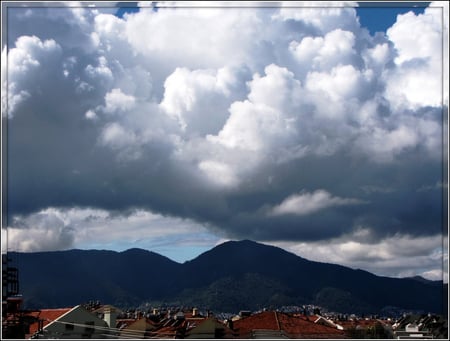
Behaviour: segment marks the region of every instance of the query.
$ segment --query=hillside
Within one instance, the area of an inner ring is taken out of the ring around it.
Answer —
[[[12,253],[10,257],[19,268],[21,290],[27,307],[34,308],[71,306],[89,300],[97,300],[122,307],[136,306],[144,302],[170,302],[182,305],[207,307],[217,311],[237,312],[242,309],[257,309],[287,305],[316,304],[335,311],[353,313],[377,313],[387,306],[427,312],[442,313],[444,300],[444,287],[441,282],[422,280],[415,278],[398,279],[378,276],[362,270],[354,270],[343,266],[310,261],[279,248],[246,240],[222,244],[181,265],[153,252],[137,249],[120,252],[91,250],[87,251],[79,250],[33,253]]]

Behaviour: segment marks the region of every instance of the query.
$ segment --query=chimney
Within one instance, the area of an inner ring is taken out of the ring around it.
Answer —
[[[116,328],[116,321],[117,315],[115,309],[112,307],[106,307],[104,311],[104,319],[110,328]]]
[[[230,317],[227,321],[227,325],[229,329],[230,328],[232,331],[233,329],[233,321]]]

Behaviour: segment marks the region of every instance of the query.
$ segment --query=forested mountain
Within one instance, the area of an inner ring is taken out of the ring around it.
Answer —
[[[46,308],[72,306],[92,299],[122,307],[138,306],[144,302],[190,306],[202,306],[216,311],[235,312],[244,309],[254,310],[269,307],[275,308],[284,305],[316,304],[331,310],[344,313],[379,313],[384,307],[392,307],[438,313],[442,313],[444,308],[444,291],[448,287],[440,281],[429,281],[422,278],[410,278],[400,279],[377,276],[365,271],[352,269],[338,265],[310,261],[279,248],[246,240],[227,242],[217,246],[190,261],[180,264],[153,252],[140,249],[132,249],[122,252],[91,250],[77,250],[31,253],[10,253],[10,257],[19,269],[20,287],[27,308]]]

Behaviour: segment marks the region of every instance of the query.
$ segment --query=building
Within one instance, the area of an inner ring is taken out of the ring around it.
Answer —
[[[157,325],[152,321],[145,317],[141,317],[141,318],[126,326],[120,330],[119,334],[120,338],[135,338],[139,339],[146,338],[153,335],[151,333],[157,329]]]
[[[448,339],[448,318],[440,315],[426,314],[419,315],[411,314],[410,315],[406,315],[401,318],[393,325],[394,337],[398,339]]]
[[[185,338],[190,339],[231,339],[234,335],[233,331],[215,318],[211,317],[204,319],[198,323],[190,326],[188,325],[186,329]]]
[[[433,339],[433,336],[431,332],[427,329],[423,329],[419,330],[419,326],[415,323],[414,322],[406,325],[404,330],[396,330],[395,335],[396,339]]]
[[[79,339],[83,338],[100,339],[111,337],[111,330],[106,322],[85,309],[80,304],[73,308],[55,309],[45,309],[31,313],[37,321],[30,325],[29,336],[32,339]]]
[[[23,298],[19,293],[19,273],[18,268],[9,266],[10,259],[8,258],[8,254],[2,252],[2,329],[1,338],[24,338],[28,324],[27,318],[24,316],[24,312],[21,308],[23,302]]]

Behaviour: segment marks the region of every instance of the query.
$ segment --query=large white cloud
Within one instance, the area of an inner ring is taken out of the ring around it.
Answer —
[[[182,130],[195,134],[205,135],[208,133],[215,133],[223,124],[227,116],[226,107],[231,90],[236,81],[236,77],[232,70],[228,68],[223,68],[216,70],[199,70],[191,71],[186,68],[177,68],[166,80],[164,84],[164,97],[160,104],[161,108],[171,117],[177,120]]]
[[[442,17],[442,8],[427,8],[423,14],[415,15],[412,11],[398,16],[396,22],[387,32],[389,39],[393,42],[397,55],[394,61],[397,67],[387,78],[386,96],[396,108],[417,108],[423,106],[440,106],[443,102],[443,79],[439,76],[443,75],[443,47],[444,35]]]
[[[253,151],[263,151],[268,148],[272,148],[273,144],[283,145],[285,141],[289,141],[295,130],[294,124],[295,116],[291,111],[293,107],[297,106],[300,99],[300,82],[296,81],[288,70],[272,64],[265,68],[266,76],[262,77],[257,73],[249,84],[250,91],[248,95],[248,100],[241,102],[234,102],[230,108],[230,117],[217,136],[207,136],[208,140],[219,143],[228,147]]]
[[[17,106],[26,99],[30,97],[32,92],[39,91],[39,86],[38,82],[42,80],[42,70],[59,64],[59,60],[62,51],[60,45],[51,39],[43,41],[35,36],[21,36],[16,42],[14,47],[6,56],[6,49],[2,53],[2,110],[3,116],[12,116]]]
[[[423,141],[436,147],[430,140],[436,132],[436,119],[410,118],[411,125],[420,124],[423,128],[418,135],[403,124],[401,117],[409,114],[398,113],[389,120],[389,127],[378,117],[377,106],[383,105],[384,94],[393,108],[417,108],[424,105],[439,106],[442,101],[441,91],[437,88],[441,83],[437,66],[441,64],[441,55],[434,53],[441,43],[436,9],[428,9],[424,15],[404,14],[387,33],[398,53],[395,60],[397,67],[390,71],[384,67],[394,56],[387,43],[372,45],[370,40],[365,43],[366,48],[356,45],[356,35],[360,34],[353,8],[281,8],[278,12],[246,9],[238,11],[226,8],[162,8],[156,12],[150,9],[120,19],[112,15],[85,11],[77,15],[84,29],[90,23],[100,55],[84,67],[85,80],[77,79],[78,89],[104,89],[105,102],[104,111],[111,112],[117,110],[120,93],[131,101],[120,103],[122,111],[132,111],[131,98],[141,98],[148,102],[160,101],[161,108],[170,116],[176,118],[182,130],[191,125],[193,131],[204,135],[213,132],[208,139],[230,147],[239,145],[243,149],[263,151],[275,148],[285,150],[295,146],[296,150],[307,150],[319,154],[333,153],[342,145],[357,139],[363,152],[377,161],[388,160],[408,147],[415,147]],[[31,37],[21,37],[8,55],[10,70],[9,81],[10,110],[30,95],[26,87],[17,83],[19,66],[30,68],[39,56],[39,49],[31,48]],[[319,36],[306,36],[298,40],[276,42],[275,37],[262,27],[272,24],[275,32],[285,30],[282,24],[288,19],[320,26],[320,22],[329,22],[329,16],[335,18],[337,27],[320,31]],[[416,22],[423,26],[422,35],[430,38],[418,51],[411,49],[410,35],[402,34]],[[254,72],[253,80],[248,82],[249,92],[245,94],[245,88],[236,88],[236,82],[244,82],[236,74],[236,66],[243,64]],[[287,54],[259,56],[262,46],[268,43],[279,50],[286,49]],[[298,66],[292,65],[293,72],[281,65],[289,65],[289,50],[295,55],[304,72],[299,72]],[[265,77],[259,76],[256,60],[265,61]],[[395,140],[400,136],[401,142],[382,144],[384,138]],[[421,59],[423,64],[408,66],[408,61]],[[39,43],[49,51],[53,40]],[[316,131],[326,132],[321,141],[317,140]],[[373,102],[375,110],[366,111],[367,105]],[[249,102],[234,101],[247,95]],[[358,55],[365,56],[365,65],[361,65],[361,59]],[[99,107],[90,107],[91,112],[97,113]],[[431,83],[424,92],[422,86]],[[369,39],[363,35],[357,39]],[[127,48],[132,53],[123,53]],[[131,85],[137,80],[138,86]],[[178,66],[187,65],[189,69]],[[151,84],[152,78],[157,85]]]
[[[167,7],[154,11],[150,8],[143,8],[140,13],[128,16],[125,31],[127,39],[134,51],[143,55],[152,60],[165,60],[168,64],[176,65],[182,59],[184,65],[198,68],[205,65],[218,68],[230,62],[239,63],[248,58],[248,54],[255,45],[254,37],[264,28],[263,23],[254,10],[244,10],[228,8],[213,8],[209,7],[203,8],[173,8]]]

